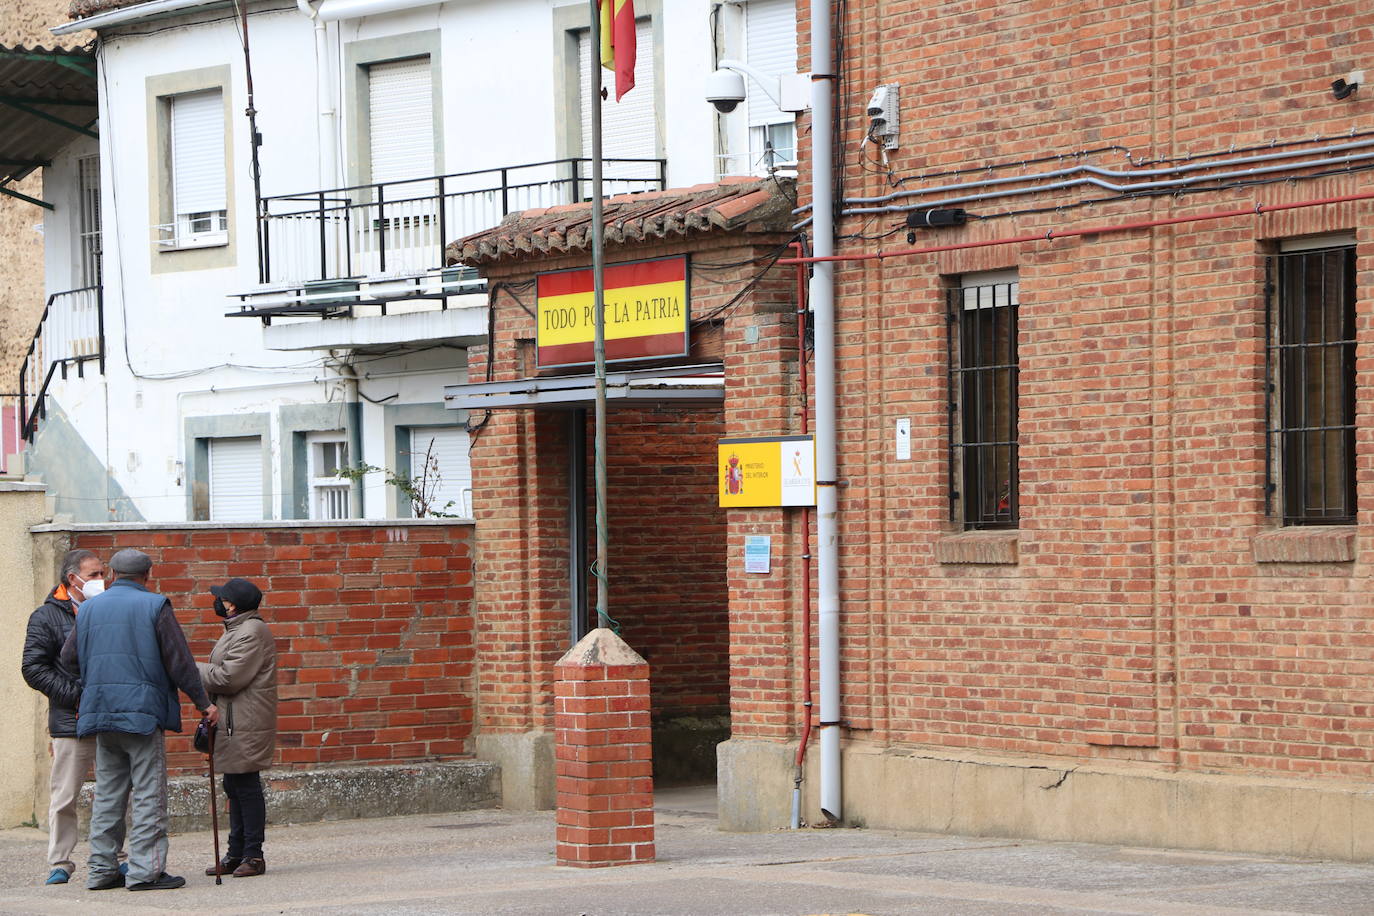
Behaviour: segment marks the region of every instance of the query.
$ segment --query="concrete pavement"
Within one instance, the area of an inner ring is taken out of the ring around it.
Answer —
[[[1264,857],[851,829],[735,834],[715,830],[714,788],[661,791],[657,800],[657,864],[598,870],[563,869],[553,864],[553,813],[519,813],[497,810],[269,827],[265,877],[225,880],[219,888],[201,872],[213,859],[209,831],[173,836],[170,871],[188,877],[187,888],[167,892],[86,891],[83,863],[69,886],[43,887],[46,835],[34,829],[0,830],[0,914],[157,913],[563,914],[597,916],[644,916],[648,914],[870,914],[1236,914],[1245,913],[1374,914],[1374,866]]]

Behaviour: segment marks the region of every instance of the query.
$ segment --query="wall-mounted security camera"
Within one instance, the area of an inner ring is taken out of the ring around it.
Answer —
[[[705,98],[721,113],[731,113],[745,98],[745,87],[744,78],[741,73],[727,69],[717,69],[705,79]]]
[[[1332,96],[1337,100],[1344,100],[1356,92],[1364,81],[1364,71],[1352,71],[1343,78],[1338,78],[1331,83]]]

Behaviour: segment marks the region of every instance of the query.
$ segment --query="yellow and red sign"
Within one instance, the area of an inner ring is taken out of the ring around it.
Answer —
[[[684,256],[605,266],[604,314],[606,356],[607,362],[686,355],[689,347],[689,292],[687,260]],[[593,362],[594,318],[593,273],[588,268],[539,274],[537,278],[537,367],[544,368]]]
[[[718,441],[718,478],[720,507],[815,506],[815,456],[814,441],[811,436],[783,436],[785,437],[723,439]]]

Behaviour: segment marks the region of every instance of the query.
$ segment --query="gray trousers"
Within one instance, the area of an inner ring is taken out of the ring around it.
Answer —
[[[90,856],[88,862],[88,886],[93,886],[114,876],[118,867],[117,857],[125,819],[126,797],[132,807],[131,826],[128,831],[128,867],[127,882],[131,884],[155,880],[165,871],[168,848],[167,778],[164,733],[160,728],[147,736],[105,731],[97,735],[96,758],[96,778],[90,825]]]

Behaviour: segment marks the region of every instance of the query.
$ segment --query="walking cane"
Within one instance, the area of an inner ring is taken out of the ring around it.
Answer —
[[[214,749],[217,728],[212,724],[209,728],[209,744],[208,759],[209,763],[210,803],[214,847],[215,877],[215,885],[222,885],[220,850],[219,843],[217,809],[215,790]]]

